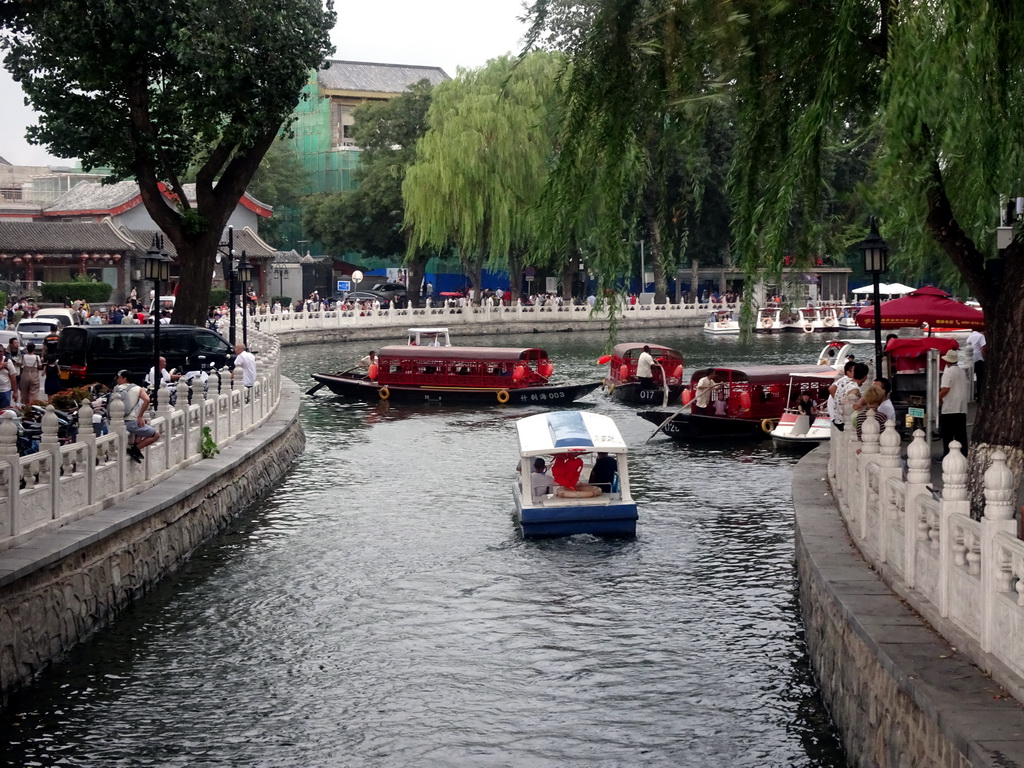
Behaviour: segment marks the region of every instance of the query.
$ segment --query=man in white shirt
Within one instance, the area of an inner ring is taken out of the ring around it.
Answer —
[[[698,382],[695,389],[695,406],[702,409],[707,409],[711,402],[711,398],[715,390],[723,385],[719,382],[720,376],[717,372],[713,372],[708,375],[701,378]]]
[[[257,375],[255,358],[253,354],[245,349],[244,344],[238,343],[235,347],[235,355],[234,366],[232,370],[232,379],[234,379],[237,372],[241,371],[242,385],[248,389],[254,386]]]
[[[533,464],[533,469],[531,473],[531,484],[533,500],[539,500],[542,496],[553,493],[553,486],[554,482],[552,476],[547,474],[545,460],[540,457],[535,457]]]
[[[977,330],[973,330],[966,340],[966,344],[971,346],[974,363],[974,398],[976,402],[980,402],[980,398],[983,390],[985,375],[986,339],[984,334]]]
[[[645,344],[637,361],[636,375],[642,386],[649,387],[653,385],[652,369],[656,364],[653,357],[650,353],[650,347]]]
[[[160,380],[165,387],[170,387],[171,383],[179,378],[179,374],[171,374],[166,370],[167,362],[165,357],[161,356],[159,359],[160,367]],[[152,389],[154,378],[154,370],[151,366],[145,378],[145,384]]]
[[[941,359],[948,364],[940,378],[939,400],[940,404],[939,427],[943,444],[943,458],[949,453],[949,444],[956,439],[961,445],[961,451],[966,457],[968,449],[967,422],[967,407],[970,387],[966,370],[958,366],[959,357],[957,351],[950,349]]]

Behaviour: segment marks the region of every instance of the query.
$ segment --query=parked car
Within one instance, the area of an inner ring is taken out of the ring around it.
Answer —
[[[36,312],[31,319],[39,321],[44,320],[55,320],[62,328],[74,325],[82,325],[81,315],[77,312],[71,309],[63,308],[44,308]]]
[[[60,379],[63,386],[72,387],[98,382],[110,386],[119,370],[126,369],[132,373],[132,379],[141,384],[153,364],[153,325],[84,325],[63,328],[57,346]],[[160,333],[160,354],[167,359],[168,369],[184,371],[208,368],[211,364],[221,367],[233,363],[234,355],[228,342],[214,331],[189,325],[162,325]]]
[[[45,317],[41,319],[30,318],[20,321],[15,329],[20,337],[20,344],[24,345],[30,342],[35,343],[39,349],[48,336],[59,334],[61,329],[60,323],[54,318]]]
[[[371,292],[379,295],[384,300],[399,300],[402,304],[407,297],[407,289],[405,285],[400,283],[395,283],[383,282],[372,285]]]
[[[371,291],[358,290],[350,292],[346,294],[334,297],[334,301],[351,301],[360,302],[377,300],[383,305],[389,300],[379,294]]]

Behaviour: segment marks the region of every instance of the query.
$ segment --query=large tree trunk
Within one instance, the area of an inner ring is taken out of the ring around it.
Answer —
[[[1024,249],[1017,242],[1007,250],[1002,279],[997,281],[1000,287],[984,306],[986,321],[986,374],[971,439],[969,459],[969,481],[972,515],[979,519],[984,509],[983,475],[990,465],[992,453],[998,449],[1006,454],[1009,468],[1014,476],[1014,494],[1019,494],[1024,463],[1024,389],[1021,385],[1020,361],[1017,344],[1024,335],[1024,303],[1020,298],[1024,293]]]
[[[222,265],[215,263],[219,239],[212,230],[204,233],[199,237],[176,245],[177,250],[180,276],[172,317],[172,322],[200,326],[204,326],[208,317],[210,288],[214,271],[222,274]]]
[[[517,299],[521,298],[521,287],[523,268],[521,255],[517,249],[512,249],[509,254],[508,260],[509,274],[509,292],[507,297],[509,304],[514,304]]]
[[[654,205],[648,203],[645,207],[645,223],[647,232],[649,236],[649,247],[648,258],[651,264],[654,275],[655,291],[654,304],[665,304],[668,299],[663,234],[660,219],[657,214],[657,210]],[[642,274],[641,281],[645,280]]]
[[[419,307],[423,306],[424,282],[425,268],[426,264],[429,259],[429,255],[418,251],[405,263],[408,268],[408,275],[407,294],[410,306]]]
[[[1024,332],[1024,243],[1017,237],[1003,253],[1000,259],[988,263],[975,244],[958,223],[945,190],[941,167],[936,160],[932,165],[930,186],[927,191],[928,212],[927,225],[932,236],[957,268],[984,309],[986,326],[986,373],[984,387],[970,440],[968,479],[972,516],[979,519],[984,511],[984,473],[989,469],[991,454],[1000,449],[1005,453],[1014,479],[1014,498],[1019,496],[1024,458],[1024,388],[1016,346]]]

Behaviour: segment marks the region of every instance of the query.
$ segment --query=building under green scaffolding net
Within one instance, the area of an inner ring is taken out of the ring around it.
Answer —
[[[291,142],[304,167],[309,173],[306,194],[330,193],[351,190],[355,187],[354,172],[358,166],[360,151],[351,137],[354,109],[368,101],[384,101],[403,93],[413,84],[425,78],[434,86],[450,78],[441,68],[331,60],[324,68],[312,73],[303,91],[305,97],[296,107]],[[281,232],[287,243],[297,251],[315,250],[315,244],[309,242],[301,227],[301,208],[282,208],[275,210],[275,216],[281,216]]]

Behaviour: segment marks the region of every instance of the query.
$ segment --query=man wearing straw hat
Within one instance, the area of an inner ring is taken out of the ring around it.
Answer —
[[[958,366],[959,357],[957,350],[951,349],[940,358],[948,364],[941,375],[939,394],[940,409],[939,424],[943,446],[943,458],[948,454],[950,444],[954,439],[960,442],[962,452],[966,457],[968,449],[967,422],[967,407],[970,387],[965,369]]]

